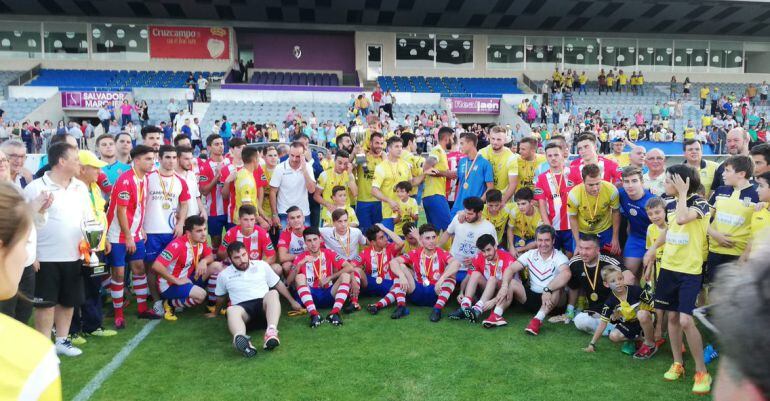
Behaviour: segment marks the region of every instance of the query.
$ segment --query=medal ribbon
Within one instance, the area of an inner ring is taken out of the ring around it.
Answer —
[[[380,252],[375,252],[375,255],[377,259],[376,266],[376,276],[379,277],[383,277],[383,269],[385,252],[384,250]]]
[[[345,254],[345,259],[347,259],[351,257],[351,237],[352,237],[350,228],[348,228],[347,233],[347,246],[343,245],[342,238],[337,236],[336,230],[334,231],[333,232],[333,236],[338,243],[339,243],[343,250]]]
[[[595,197],[595,201],[593,210],[591,215],[590,218],[592,222],[590,225],[593,226],[593,222],[597,213],[598,209],[598,205],[600,202],[599,196],[600,198],[601,193],[600,193]],[[589,195],[586,190],[584,185],[583,187],[583,191],[585,195],[586,200],[588,199]]]
[[[161,188],[163,195],[163,200],[170,201],[171,201],[171,192],[173,189],[174,183],[174,179],[173,175],[169,177],[171,180],[170,184],[168,187],[168,191],[165,182],[163,179],[164,177],[159,173],[158,175]]]
[[[432,270],[433,270],[434,258],[437,255],[433,254],[435,255],[428,257],[424,257],[424,254],[422,259],[423,263],[423,273],[424,279],[431,280]]]
[[[599,267],[598,262],[594,273],[594,276],[592,281],[591,279],[588,270],[587,264],[584,262],[583,268],[586,276],[586,280],[587,280],[591,288],[592,292],[595,292],[595,290],[597,282]]]
[[[324,273],[324,256],[322,252],[318,257],[316,257],[312,264],[313,271],[319,287],[320,287],[323,280]]]
[[[495,277],[497,277],[497,273],[499,266],[499,255],[496,253],[494,261],[493,260],[491,264],[488,260],[486,265],[490,266],[490,271],[491,273],[490,278]]]
[[[467,181],[479,156],[477,155],[473,160],[471,164],[465,172],[464,177],[464,185],[467,185]]]
[[[137,186],[137,199],[138,197],[137,204],[139,205],[143,205],[144,197],[144,179],[139,179],[139,177],[135,169],[132,166],[132,170],[134,171],[135,178],[134,176],[135,183]]]
[[[199,248],[200,244],[197,245],[193,243],[192,239],[188,238],[188,241],[192,251],[193,255],[192,268],[196,269],[199,262],[200,254]]]

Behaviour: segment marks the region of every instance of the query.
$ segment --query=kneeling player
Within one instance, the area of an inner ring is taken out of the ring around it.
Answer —
[[[396,275],[392,273],[389,267],[390,261],[396,257],[400,252],[404,242],[400,237],[380,223],[368,228],[366,232],[366,237],[370,246],[366,247],[360,254],[361,266],[356,268],[362,278],[361,283],[361,290],[363,295],[382,297],[386,295],[393,286]],[[377,309],[374,305],[369,305],[366,309],[371,313],[376,315]],[[389,237],[393,242],[389,243]]]
[[[379,310],[392,303],[391,297],[396,299],[398,305],[391,317],[395,319],[408,315],[408,311],[405,305],[405,295],[409,293],[409,301],[418,306],[434,306],[430,318],[431,322],[438,322],[441,318],[441,312],[455,287],[457,283],[455,277],[460,265],[450,254],[437,246],[437,231],[431,224],[424,224],[419,229],[421,246],[405,255],[398,257],[391,261],[391,270],[398,275],[397,281],[386,297],[377,302],[376,306]]]
[[[507,251],[497,248],[496,238],[489,234],[484,234],[476,240],[476,246],[480,251],[472,262],[473,270],[469,277],[467,286],[461,293],[461,307],[450,315],[450,319],[458,320],[464,318],[469,319],[472,323],[476,322],[482,313],[494,307],[496,303],[488,302],[494,298],[501,285],[505,271],[516,261]],[[482,295],[474,305],[472,299],[478,288],[482,288]]]
[[[298,296],[310,315],[310,328],[319,327],[323,320],[316,308],[332,308],[326,320],[337,327],[343,323],[339,315],[341,309],[350,292],[350,284],[353,270],[353,266],[333,251],[327,248],[322,248],[322,241],[320,232],[317,227],[309,227],[304,230],[305,252],[297,256],[292,268],[296,273],[295,282]]]
[[[190,216],[184,221],[184,235],[175,239],[162,251],[151,267],[159,275],[158,284],[162,299],[164,299],[165,319],[173,321],[177,319],[174,309],[189,308],[202,303],[206,300],[207,292],[206,288],[213,293],[216,283],[218,273],[222,270],[222,265],[215,261],[211,250],[206,244],[206,238],[207,234],[205,220],[199,216]]]
[[[289,293],[282,285],[280,278],[268,264],[263,261],[251,260],[247,250],[243,243],[237,241],[228,245],[227,254],[233,264],[220,273],[216,286],[217,303],[214,312],[207,317],[215,318],[226,304],[228,296],[232,305],[227,308],[228,331],[233,335],[233,346],[246,357],[252,357],[256,355],[256,349],[252,344],[246,330],[265,329],[263,349],[271,350],[280,345],[277,327],[281,310],[279,292]]]

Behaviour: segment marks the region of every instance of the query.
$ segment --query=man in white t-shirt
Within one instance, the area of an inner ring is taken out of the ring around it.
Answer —
[[[311,164],[306,161],[305,156],[306,148],[303,143],[296,141],[291,144],[288,160],[278,164],[274,170],[270,182],[270,202],[273,214],[273,224],[287,227],[287,210],[292,206],[296,205],[302,210],[306,219],[305,225],[310,226],[310,208],[308,195],[314,192],[316,184]]]
[[[190,126],[191,136],[191,143],[193,150],[197,147],[201,151],[205,150],[203,143],[204,138],[202,136],[201,130],[199,124],[199,120],[196,116],[192,122],[189,126]]]
[[[194,85],[190,84],[186,90],[185,88],[185,98],[187,102],[188,106],[188,111],[189,113],[193,113],[193,105],[195,98],[195,92]]]
[[[326,247],[332,250],[343,259],[356,266],[361,264],[359,254],[360,250],[367,242],[365,237],[361,230],[355,227],[350,227],[348,220],[349,216],[347,210],[343,209],[338,209],[331,213],[332,219],[333,227],[323,227],[319,229]],[[361,274],[359,270],[354,270],[352,277],[350,296],[350,303],[345,305],[342,310],[349,314],[353,309],[357,310],[361,309],[358,300],[361,284]]]
[[[187,216],[199,215],[205,219],[207,219],[206,209],[201,198],[199,186],[199,171],[196,160],[193,155],[193,150],[185,146],[179,146],[177,149],[177,162],[176,173],[186,181],[190,198],[187,204]]]
[[[206,91],[209,83],[207,79],[201,74],[200,74],[198,79],[197,82],[199,98],[201,102],[208,102],[207,93]]]
[[[479,251],[476,246],[476,242],[479,237],[484,234],[490,234],[497,238],[496,228],[490,222],[482,218],[482,212],[484,208],[484,201],[478,197],[470,197],[463,200],[464,212],[456,214],[446,231],[441,234],[438,247],[442,247],[452,236],[453,240],[450,250],[452,257],[460,263],[460,268],[456,275],[457,282],[461,284],[463,291],[466,284],[465,278],[468,274],[468,269],[472,267],[473,260]]]

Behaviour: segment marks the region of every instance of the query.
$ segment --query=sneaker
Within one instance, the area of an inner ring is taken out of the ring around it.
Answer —
[[[636,359],[644,360],[649,359],[659,350],[656,346],[648,346],[647,344],[643,344],[636,352],[633,356]]]
[[[574,320],[576,313],[577,312],[573,309],[572,311],[569,311],[565,313],[565,317],[566,317],[564,321],[565,324],[569,324]]]
[[[105,329],[101,327],[87,334],[91,336],[102,337],[109,337],[117,335],[117,332],[114,330]]]
[[[164,311],[164,319],[168,321],[176,321],[178,318],[175,313],[175,309],[172,306],[169,301],[167,301],[163,303]]]
[[[448,315],[449,320],[460,320],[465,319],[466,315],[464,309],[465,308],[458,308],[453,312]]]
[[[713,360],[717,359],[719,355],[716,349],[712,344],[708,344],[704,349],[704,361],[706,364],[710,364]]]
[[[674,381],[680,379],[684,375],[685,371],[684,366],[680,363],[674,362],[670,367],[668,371],[664,375],[664,379],[668,381]]]
[[[356,301],[352,301],[351,304],[355,312],[356,311],[361,311],[362,309],[361,305],[357,302]]]
[[[507,321],[504,320],[504,319],[493,312],[489,317],[482,322],[483,327],[488,328],[499,327],[507,325]]]
[[[152,309],[154,313],[161,316],[164,315],[164,302],[160,300],[153,302],[153,307]]]
[[[73,346],[72,342],[68,339],[63,341],[55,343],[55,348],[57,355],[63,355],[71,357],[78,356],[82,354],[82,350],[78,348]]]
[[[465,317],[471,322],[469,323],[477,323],[480,316],[481,315],[481,311],[475,308],[469,308],[462,311],[465,313]]]
[[[75,345],[79,346],[87,343],[86,339],[83,335],[79,333],[76,333],[71,335],[69,339],[72,344]]]
[[[114,325],[116,330],[121,330],[125,328],[125,322],[124,318],[115,318]]]
[[[310,326],[311,328],[315,328],[321,325],[323,321],[322,317],[318,314],[312,314],[310,317]]]
[[[280,341],[278,337],[278,330],[273,328],[274,329],[267,329],[264,336],[264,343],[263,348],[266,350],[272,350],[280,345]]]
[[[624,342],[621,348],[621,352],[627,355],[633,355],[637,352],[636,345],[631,341],[627,341],[625,342]]]
[[[692,389],[692,393],[699,395],[706,395],[711,392],[712,376],[707,372],[696,372],[694,378],[694,383]]]
[[[435,308],[433,308],[433,310],[429,318],[431,322],[435,322],[433,323],[440,321],[440,320],[442,316],[441,309]]]
[[[661,338],[655,341],[655,347],[660,349],[662,345],[663,346],[666,342],[666,340],[665,338]]]
[[[350,300],[348,298],[344,304],[342,310],[343,313],[346,314],[350,314],[356,311],[354,306]]]
[[[340,326],[344,323],[339,315],[340,314],[335,313],[327,316],[326,321],[330,323],[335,326]]]
[[[399,319],[402,317],[404,317],[409,315],[409,309],[404,306],[397,306],[397,307],[390,317],[393,319]]]
[[[376,315],[379,311],[378,307],[374,304],[369,304],[366,309],[368,313],[369,313],[372,315]]]
[[[154,311],[148,310],[141,312],[138,313],[138,318],[141,319],[153,320],[157,320],[162,318],[162,316],[160,315],[155,314]]]
[[[562,314],[560,315],[556,315],[549,318],[548,317],[548,322],[551,323],[566,323],[572,320],[567,316],[569,315],[566,314]]]
[[[533,318],[529,323],[525,329],[525,333],[526,332],[532,335],[537,336],[539,333],[540,328],[542,324],[542,321],[536,318]]]
[[[256,348],[252,345],[250,341],[250,337],[245,335],[237,335],[234,340],[233,344],[236,349],[237,350],[242,353],[244,357],[250,358],[256,356],[257,352]]]

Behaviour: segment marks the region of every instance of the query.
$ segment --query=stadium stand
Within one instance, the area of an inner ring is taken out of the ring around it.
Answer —
[[[43,69],[37,78],[30,82],[29,86],[57,86],[62,89],[71,90],[126,90],[137,87],[156,88],[182,88],[191,72],[196,79],[199,73],[208,78],[224,76],[224,72],[194,71],[154,71],[100,70],[75,70],[65,69],[61,70]]]
[[[481,78],[433,77],[413,76],[409,77],[401,76],[380,76],[377,81],[384,91],[389,90],[396,92],[440,93],[445,96],[462,97],[499,97],[505,94],[519,94],[524,92],[518,87],[516,78]]]
[[[6,122],[18,122],[20,121],[43,103],[45,102],[45,99],[39,98],[10,98],[0,104],[0,109],[4,110],[3,119]]]
[[[7,91],[7,87],[12,83],[18,79],[23,73],[22,71],[0,71],[0,97],[5,97],[8,95]]]
[[[318,86],[339,86],[339,79],[337,75],[330,73],[317,73],[295,72],[255,71],[250,79],[250,83],[254,84],[275,85],[295,85]]]

